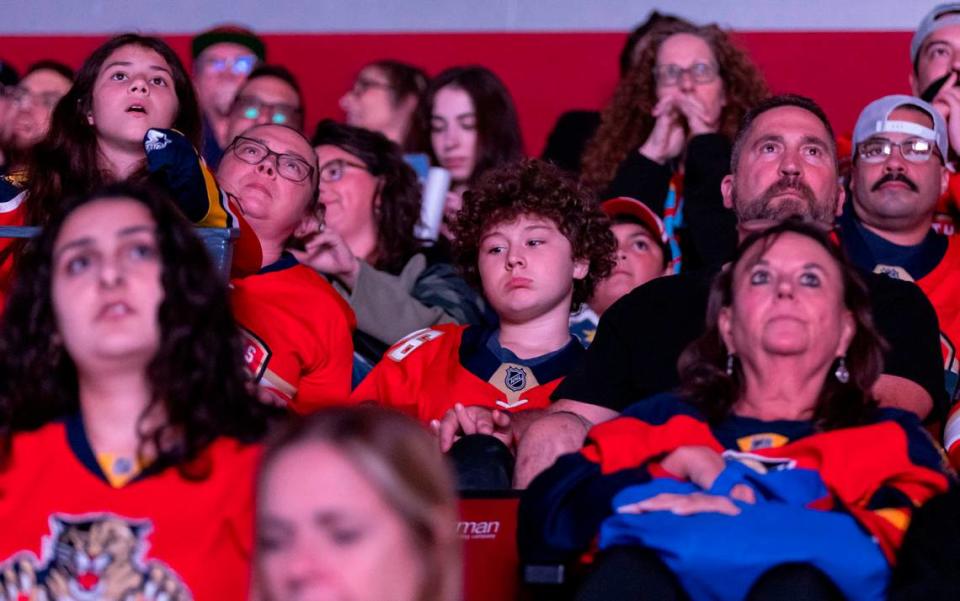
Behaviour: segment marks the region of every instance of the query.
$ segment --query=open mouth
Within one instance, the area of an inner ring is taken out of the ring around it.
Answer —
[[[126,112],[131,113],[135,113],[146,114],[147,112],[143,105],[138,104],[134,104],[129,106],[126,110]]]

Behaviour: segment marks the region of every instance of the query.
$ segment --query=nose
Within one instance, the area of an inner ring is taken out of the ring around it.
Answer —
[[[693,91],[695,87],[695,83],[693,79],[693,76],[690,70],[683,70],[680,75],[677,82],[678,89],[684,92],[689,92]]]
[[[781,156],[780,167],[779,169],[782,176],[799,176],[801,173],[801,161],[798,148],[787,147]]]
[[[352,90],[349,90],[341,96],[338,102],[339,105],[342,110],[347,111],[349,110],[353,99],[353,94]]]
[[[129,91],[132,93],[137,93],[142,94],[147,93],[148,89],[145,78],[139,75],[132,78],[130,84]]]
[[[272,122],[273,115],[271,111],[265,108],[258,112],[259,113],[254,122],[258,125],[264,125]]]
[[[272,178],[276,177],[277,168],[276,157],[271,155],[264,158],[256,167],[257,172],[267,177]]]
[[[890,155],[885,158],[883,165],[884,172],[902,172],[906,169],[902,153],[902,147],[893,147],[891,151]]]
[[[792,299],[794,295],[794,290],[793,283],[789,277],[781,277],[777,283],[777,297],[781,299]]]
[[[458,131],[455,131],[455,127],[448,127],[444,132],[442,141],[444,149],[449,150],[455,149],[459,146],[460,140],[460,136]]]
[[[505,267],[509,272],[516,268],[525,266],[525,259],[523,255],[515,246],[511,246],[506,255],[506,263]]]
[[[110,289],[122,284],[124,280],[124,273],[122,268],[117,260],[112,260],[108,258],[104,258],[100,264],[99,281],[102,288]]]

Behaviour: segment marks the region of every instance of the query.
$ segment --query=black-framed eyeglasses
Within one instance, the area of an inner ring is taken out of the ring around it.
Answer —
[[[295,155],[278,153],[271,150],[263,143],[243,136],[239,136],[234,139],[230,147],[237,158],[251,165],[258,165],[271,156],[276,157],[277,174],[293,182],[301,182],[311,176],[314,168],[303,159]]]
[[[271,123],[281,125],[299,124],[301,115],[301,108],[283,103],[267,103],[251,96],[238,96],[234,103],[233,114],[239,113],[245,118],[256,121],[262,114],[267,115]]]
[[[657,65],[654,70],[654,74],[658,85],[665,86],[673,86],[678,85],[684,75],[689,75],[694,83],[701,84],[705,84],[713,82],[718,77],[718,69],[716,65],[709,63],[696,63],[686,68],[673,64]]]
[[[929,160],[936,149],[933,142],[920,138],[912,138],[899,143],[883,138],[871,138],[859,144],[857,149],[859,158],[866,163],[879,163],[883,162],[892,155],[895,148],[899,149],[900,154],[905,160],[915,163],[923,163]]]
[[[355,81],[350,91],[354,96],[361,96],[371,89],[377,88],[389,90],[393,87],[388,83],[365,78],[363,77],[358,77]]]
[[[367,171],[369,171],[368,167],[361,163],[353,162],[339,158],[329,161],[320,167],[319,174],[320,181],[328,183],[336,182],[341,180],[347,168],[351,167]]]

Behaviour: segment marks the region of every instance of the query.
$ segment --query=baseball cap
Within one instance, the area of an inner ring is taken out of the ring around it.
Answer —
[[[904,95],[890,95],[871,102],[862,111],[855,125],[853,139],[853,154],[856,154],[856,146],[877,133],[887,132],[911,134],[935,143],[942,157],[947,160],[949,147],[947,125],[941,114],[930,104],[916,97]],[[904,106],[912,106],[930,115],[934,125],[933,129],[912,122],[888,120],[891,111]]]
[[[942,28],[947,26],[960,24],[960,2],[938,4],[922,20],[911,41],[910,50],[911,61],[915,66],[922,45],[924,41],[928,36]]]
[[[631,197],[621,196],[603,201],[600,205],[601,210],[610,218],[625,215],[638,219],[643,227],[649,231],[667,255],[671,254],[670,251],[669,238],[662,220],[655,212],[642,202]]]
[[[264,42],[250,30],[236,25],[221,25],[205,31],[194,37],[191,44],[192,58],[196,59],[205,50],[214,44],[223,43],[233,43],[246,47],[258,57],[261,61],[265,60],[266,50]]]

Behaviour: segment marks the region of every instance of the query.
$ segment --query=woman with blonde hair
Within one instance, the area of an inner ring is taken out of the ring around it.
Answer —
[[[460,593],[461,569],[460,550],[456,530],[456,498],[451,474],[429,433],[408,417],[374,406],[324,409],[291,426],[277,438],[264,454],[258,485],[256,578],[264,600],[347,598],[357,601],[457,601]]]

